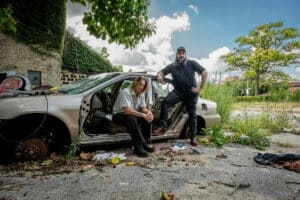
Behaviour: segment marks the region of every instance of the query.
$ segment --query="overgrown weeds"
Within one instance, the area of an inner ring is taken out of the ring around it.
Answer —
[[[77,153],[79,149],[79,142],[75,141],[77,142],[72,143],[68,146],[67,147],[67,153],[65,154],[65,158],[66,160],[70,160],[72,157],[76,156]]]
[[[200,143],[213,142],[217,147],[221,147],[225,144],[230,142],[253,146],[258,149],[264,149],[270,145],[270,143],[267,136],[281,132],[283,128],[289,128],[289,104],[277,102],[258,102],[260,103],[252,102],[244,102],[234,105],[236,101],[233,94],[234,92],[232,87],[228,84],[222,85],[207,84],[205,89],[202,93],[203,97],[215,101],[217,104],[217,111],[221,117],[221,125],[213,127],[204,131],[208,138],[199,138]],[[227,129],[235,133],[231,136],[225,136],[222,129]],[[233,107],[237,108],[239,114],[235,116],[231,116]]]
[[[233,88],[228,85],[217,85],[208,83],[205,88],[202,92],[201,95],[202,93],[203,98],[209,99],[216,102],[217,104],[217,112],[220,114],[221,118],[221,123],[226,123],[230,118],[230,114],[232,110],[233,106],[234,101],[235,103],[235,99],[233,96]]]
[[[208,145],[210,141],[211,142],[214,143],[216,147],[223,147],[227,142],[228,144],[228,140],[225,136],[223,130],[220,126],[219,126],[216,125],[211,128],[207,129],[204,129],[204,132],[207,137],[206,138],[200,137],[198,137],[198,142],[201,144]]]
[[[223,131],[223,129],[219,126],[215,126],[213,127],[205,130],[206,137],[205,138],[201,137],[198,137],[198,141],[199,143],[204,145],[208,145],[212,143],[217,147],[223,147],[225,144],[230,143],[236,143],[244,145],[248,145],[260,150],[264,150],[267,147],[269,147],[270,143],[266,136],[265,130],[260,130],[251,129],[246,133],[243,134],[237,131],[232,135],[230,135],[226,136]]]

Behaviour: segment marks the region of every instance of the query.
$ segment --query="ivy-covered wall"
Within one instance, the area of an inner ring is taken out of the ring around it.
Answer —
[[[11,5],[13,12],[13,16],[17,22],[16,26],[17,30],[13,36],[25,43],[30,44],[38,44],[48,49],[53,49],[61,51],[63,48],[64,35],[65,31],[66,15],[66,0],[9,0],[5,2]]]
[[[29,73],[39,73],[40,85],[61,85],[61,69],[67,70],[73,72],[88,74],[95,73],[108,72],[114,70],[122,70],[122,66],[113,67],[105,54],[99,53],[93,50],[82,41],[73,37],[65,32],[66,16],[66,0],[0,0],[0,19],[7,19],[7,15],[11,15],[16,21],[16,27],[16,31],[9,28],[9,24],[4,24],[4,28],[0,29],[0,71],[5,71],[12,70],[24,76],[29,76]],[[7,29],[12,31],[4,31]]]
[[[98,53],[92,49],[82,41],[79,39],[75,38],[70,34],[67,32],[65,36],[65,42],[63,54],[63,67],[61,68],[71,71],[75,72],[92,73],[108,72],[112,71],[112,67],[111,63],[107,59],[103,57]]]

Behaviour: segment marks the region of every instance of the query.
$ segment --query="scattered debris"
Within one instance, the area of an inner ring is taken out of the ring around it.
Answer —
[[[227,158],[228,156],[223,153],[219,153],[221,154],[216,155],[216,157],[221,158]]]
[[[286,169],[293,170],[296,172],[300,173],[300,154],[293,154],[289,153],[285,154],[277,154],[267,153],[263,154],[259,153],[254,157],[254,161],[259,164],[264,165],[271,165],[276,167],[281,166],[285,168]]]
[[[240,167],[248,167],[250,166],[238,164],[232,163],[229,165]]]
[[[128,161],[126,164],[126,166],[135,166],[136,164],[136,163],[132,161]]]
[[[222,182],[218,181],[214,181],[215,183],[224,185],[229,187],[233,187],[235,189],[229,194],[230,196],[238,189],[246,189],[250,187],[252,185],[249,183],[245,183],[237,184]]]
[[[243,183],[239,184],[229,183],[217,181],[214,181],[215,183],[224,185],[230,187],[238,188],[239,189],[243,189],[248,188],[252,185],[248,183]]]
[[[193,155],[198,155],[202,154],[202,153],[199,148],[191,146],[190,148],[191,150],[190,154]]]
[[[299,173],[300,173],[300,160],[293,162],[285,162],[283,165],[284,168],[286,169],[293,170]]]
[[[208,184],[204,182],[192,181],[187,181],[188,184],[199,185],[198,189],[199,188],[200,189],[204,189],[208,187]]]
[[[300,185],[300,182],[288,181],[286,181],[286,184],[293,184]]]
[[[96,165],[94,164],[89,164],[85,165],[80,165],[78,169],[74,171],[79,172],[84,172],[91,169]]]
[[[46,166],[52,164],[53,162],[53,160],[52,159],[48,159],[44,161],[40,164],[43,166]]]
[[[119,164],[121,160],[120,157],[112,157],[109,159],[109,163],[115,165]]]
[[[95,161],[101,161],[108,160],[114,157],[118,157],[121,161],[122,159],[122,161],[127,159],[128,158],[124,155],[126,154],[120,154],[112,152],[111,153],[107,153],[97,154],[93,156],[92,160]]]
[[[185,150],[187,146],[186,146],[185,142],[181,141],[177,141],[173,143],[172,144],[171,150],[172,149],[174,151],[180,151]]]
[[[94,157],[95,153],[94,152],[90,153],[86,153],[82,151],[79,156],[81,158],[79,159],[86,160],[90,160]]]
[[[129,182],[120,182],[119,185],[122,186],[128,186],[129,184]]]
[[[207,145],[211,142],[210,141],[209,137],[197,137],[197,140],[200,145]]]

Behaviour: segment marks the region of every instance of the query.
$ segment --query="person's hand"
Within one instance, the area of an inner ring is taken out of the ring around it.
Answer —
[[[192,93],[199,93],[201,90],[201,88],[199,87],[192,87],[191,90]]]
[[[162,83],[163,81],[163,77],[159,72],[157,75],[157,79],[159,83]]]
[[[144,114],[143,118],[149,123],[153,121],[153,114],[150,112],[146,112],[148,113]]]

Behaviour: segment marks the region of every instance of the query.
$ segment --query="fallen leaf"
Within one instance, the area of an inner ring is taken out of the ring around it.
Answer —
[[[92,164],[87,164],[89,165],[81,165],[78,170],[75,171],[82,172],[86,171],[94,167],[96,165]]]
[[[174,200],[174,194],[169,194],[165,192],[161,192],[161,200]]]
[[[226,157],[228,156],[223,153],[216,155],[216,157],[223,158],[228,158]]]
[[[197,138],[198,143],[201,144],[206,145],[210,143],[210,142],[209,138],[205,137],[206,138]]]
[[[56,160],[60,159],[56,154],[55,152],[54,152],[50,154],[50,159],[52,160]]]
[[[48,159],[44,161],[40,164],[43,166],[47,166],[53,163],[53,160],[52,159]]]
[[[136,163],[132,161],[129,161],[125,164],[128,166],[135,166],[136,164]]]
[[[86,160],[91,160],[95,154],[96,153],[89,153],[81,152],[79,157],[81,158],[79,159]]]

